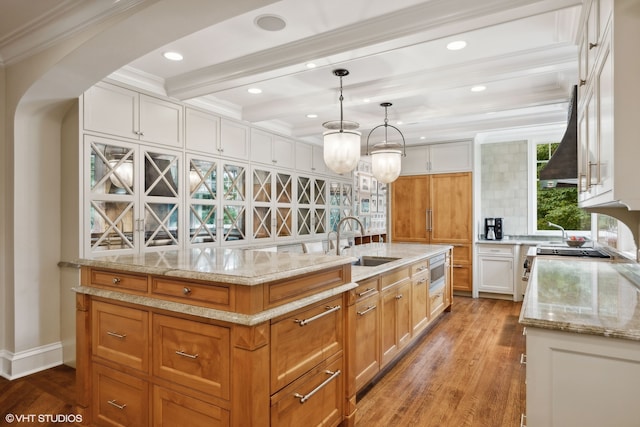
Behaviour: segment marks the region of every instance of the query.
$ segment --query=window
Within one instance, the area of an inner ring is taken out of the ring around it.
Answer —
[[[536,226],[536,231],[547,230],[558,230],[554,227],[550,227],[547,223],[551,222],[561,226],[566,230],[579,231],[591,231],[591,215],[578,207],[578,196],[577,187],[567,187],[541,188],[539,184],[539,172],[546,164],[560,143],[541,143],[536,145],[536,203],[537,207]]]

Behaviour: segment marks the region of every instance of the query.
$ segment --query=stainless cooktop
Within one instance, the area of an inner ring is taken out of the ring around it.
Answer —
[[[591,248],[584,248],[562,247],[539,247],[535,249],[537,255],[546,255],[565,256],[580,257],[603,258],[611,258],[611,256],[605,252],[597,249]]]

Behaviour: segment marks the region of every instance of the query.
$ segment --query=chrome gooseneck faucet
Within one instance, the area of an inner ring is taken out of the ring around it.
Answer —
[[[548,222],[548,225],[552,227],[560,229],[562,232],[562,237],[563,241],[566,240],[566,233],[565,229],[561,226],[550,222]]]
[[[353,216],[346,216],[341,219],[338,223],[336,229],[336,239],[337,237],[336,246],[336,255],[340,255],[340,235],[341,227],[344,222],[348,220],[354,220],[359,224],[360,228],[361,236],[364,231],[364,227],[362,223],[357,217]]]

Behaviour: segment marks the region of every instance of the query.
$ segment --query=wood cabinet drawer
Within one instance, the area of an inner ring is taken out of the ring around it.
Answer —
[[[379,290],[379,276],[375,276],[375,277],[358,282],[358,286],[355,290],[356,297],[359,301],[362,298],[366,298],[376,294]]]
[[[93,300],[91,307],[92,315],[92,354],[145,372],[149,370],[149,316],[148,312],[141,310]]]
[[[146,381],[103,366],[99,364],[93,364],[92,403],[94,409],[93,424],[100,426],[147,426],[149,419],[149,389]]]
[[[153,374],[157,376],[220,398],[229,399],[230,381],[230,330],[224,327],[183,319],[153,314]]]
[[[393,285],[409,278],[410,276],[410,271],[409,267],[404,267],[406,268],[401,268],[382,275],[381,280],[381,291]]]
[[[339,297],[306,309],[301,310],[281,320],[274,321],[271,326],[271,393],[275,392],[299,377],[328,357],[342,350],[343,336],[344,332],[342,299]]]
[[[223,309],[229,309],[231,305],[231,291],[229,286],[208,284],[198,284],[185,281],[168,280],[160,277],[153,277],[151,286],[153,294],[173,297],[184,303],[198,305],[203,305]]]
[[[341,356],[330,362],[321,364],[271,398],[271,426],[336,426],[342,420],[344,395],[344,375]]]
[[[428,262],[425,258],[425,260],[419,262],[412,265],[411,266],[411,276],[413,277],[417,275],[426,274],[428,270]]]
[[[170,427],[183,425],[187,424],[190,427],[226,427],[230,425],[230,416],[229,411],[208,403],[175,392],[159,386],[155,386],[153,390],[153,425]]]
[[[106,270],[94,269],[90,269],[90,285],[97,286],[105,286],[112,288],[142,292],[147,292],[147,275],[139,274],[124,273]]]

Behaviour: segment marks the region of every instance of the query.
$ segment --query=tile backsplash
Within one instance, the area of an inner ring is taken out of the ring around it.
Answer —
[[[483,232],[483,222],[485,217],[504,217],[503,234],[508,235],[526,235],[528,230],[527,226],[528,218],[528,154],[527,141],[506,142],[482,144],[480,148],[481,176],[481,210],[481,223],[479,230]]]

